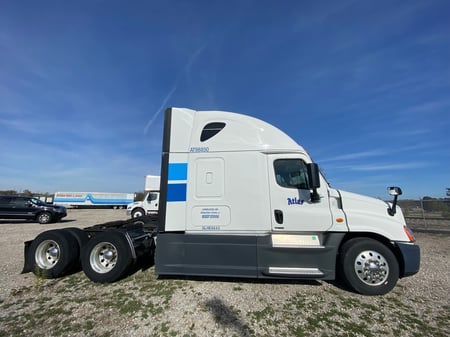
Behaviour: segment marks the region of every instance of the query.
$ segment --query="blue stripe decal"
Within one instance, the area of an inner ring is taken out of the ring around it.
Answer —
[[[187,184],[185,183],[173,184],[169,183],[168,185],[167,192],[167,202],[185,202],[186,200],[186,196]]]
[[[168,172],[168,180],[187,180],[188,164],[186,163],[169,163]]]

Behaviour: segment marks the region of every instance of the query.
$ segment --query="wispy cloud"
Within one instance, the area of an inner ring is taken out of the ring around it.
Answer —
[[[384,155],[386,154],[386,150],[385,150],[377,149],[379,150],[374,150],[366,151],[351,153],[346,154],[328,158],[320,162],[324,163],[337,161],[352,160],[367,158],[379,156]]]
[[[162,110],[166,107],[168,101],[169,101],[176,90],[178,85],[178,79],[174,84],[172,88],[168,93],[162,102],[160,106],[153,116],[152,117],[147,123],[144,129],[144,134],[148,134],[147,133],[150,127],[156,119],[160,114]]]
[[[449,109],[450,107],[450,99],[443,99],[445,100],[440,100],[425,102],[419,105],[414,106],[409,108],[406,108],[402,113],[408,116],[411,116],[411,114],[426,114],[435,113],[440,111],[444,109]]]
[[[44,133],[49,130],[42,130],[40,127],[36,127],[38,123],[32,123],[29,121],[25,119],[21,120],[22,119],[0,119],[0,125],[6,128],[13,130],[13,131],[28,134],[35,134],[35,135]]]
[[[205,43],[192,54],[185,65],[178,74],[171,89],[165,97],[162,102],[158,109],[152,117],[147,123],[144,129],[144,134],[148,134],[147,133],[150,127],[158,117],[163,109],[167,106],[168,101],[170,100],[177,89],[180,81],[185,74],[188,74],[192,65],[206,47],[207,44]]]
[[[340,168],[353,171],[364,171],[366,172],[371,171],[383,171],[404,170],[415,169],[427,167],[431,165],[431,163],[421,162],[407,162],[409,163],[391,164],[375,164],[353,165],[347,165]]]

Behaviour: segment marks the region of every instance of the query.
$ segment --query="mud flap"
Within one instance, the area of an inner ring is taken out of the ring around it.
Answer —
[[[28,241],[24,242],[24,266],[22,271],[21,274],[32,272],[34,267],[34,260],[33,256],[30,256],[29,249],[33,240]]]

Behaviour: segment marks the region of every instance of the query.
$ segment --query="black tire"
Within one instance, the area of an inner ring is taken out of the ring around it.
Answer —
[[[37,215],[36,220],[41,224],[47,224],[51,222],[52,222],[53,218],[51,213],[49,212],[42,212]]]
[[[131,216],[133,218],[142,217],[140,216],[145,216],[146,214],[145,215],[145,210],[141,208],[137,208],[132,211]]]
[[[89,240],[87,233],[79,228],[71,227],[63,229],[62,230],[67,232],[77,242],[79,250],[80,253],[79,253],[75,263],[72,268],[71,272],[76,272],[81,271],[81,256],[82,248],[86,245]]]
[[[85,244],[89,241],[89,238],[86,232],[79,228],[74,227],[64,228],[63,230],[71,234],[76,240],[80,249],[80,253]]]
[[[147,215],[144,216],[136,217],[131,220],[127,221],[135,225],[140,225],[146,228],[152,229],[156,229],[157,228],[157,224],[155,220],[153,220],[151,216]]]
[[[133,260],[131,248],[125,236],[125,234],[117,231],[110,230],[98,234],[91,238],[88,243],[84,246],[81,257],[82,269],[88,278],[95,282],[102,283],[112,283],[126,276],[132,264]]]
[[[365,238],[356,238],[348,241],[344,244],[341,250],[339,265],[340,269],[340,274],[348,286],[358,293],[366,295],[383,295],[394,289],[399,277],[399,267],[398,262],[394,254],[387,246],[380,242],[373,239]]]
[[[63,230],[51,230],[39,234],[32,242],[28,251],[30,261],[33,261],[33,273],[38,276],[50,279],[60,277],[69,273],[73,270],[72,269],[79,259],[80,250],[76,239],[69,233]]]

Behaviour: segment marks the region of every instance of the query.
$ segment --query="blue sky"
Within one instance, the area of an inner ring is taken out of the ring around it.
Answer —
[[[0,0],[0,189],[29,190],[41,192],[78,191],[133,192],[143,190],[145,174],[159,174],[163,115],[161,111],[170,106],[186,107],[198,110],[225,110],[247,114],[264,120],[280,128],[302,145],[321,166],[333,187],[384,198],[387,185],[401,185],[405,197],[445,196],[445,188],[450,186],[450,1],[268,1],[262,0],[190,1],[6,1]]]

